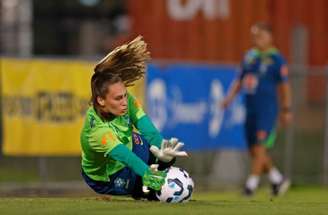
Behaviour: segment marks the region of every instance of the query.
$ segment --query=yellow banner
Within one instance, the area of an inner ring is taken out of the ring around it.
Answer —
[[[68,155],[80,155],[80,145],[79,138],[90,96],[90,80],[93,70],[94,62],[71,61],[57,60],[32,60],[10,59],[0,59],[2,100],[3,136],[3,151],[5,155],[45,156]],[[135,86],[128,90],[135,95],[141,100],[143,100],[144,81],[139,81]]]

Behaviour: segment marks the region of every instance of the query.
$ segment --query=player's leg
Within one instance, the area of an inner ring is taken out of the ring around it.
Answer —
[[[256,118],[255,114],[247,114],[245,124],[245,129],[246,139],[249,151],[251,162],[251,171],[249,175],[246,180],[245,186],[243,191],[245,195],[250,196],[254,193],[258,186],[260,181],[260,171],[262,164],[258,161],[257,152],[256,144],[257,140],[256,135]]]
[[[254,156],[258,162],[259,169],[253,170],[256,171],[260,174],[260,175],[267,172],[268,170],[272,168],[272,160],[267,151],[267,147],[266,144],[268,136],[268,132],[265,130],[258,130],[256,134],[257,144],[254,145],[254,152],[255,156]]]
[[[265,168],[267,175],[268,173],[268,178],[271,184],[272,191],[272,195],[276,196],[285,193],[288,189],[290,185],[290,182],[288,178],[283,176],[282,174],[274,164],[273,166],[273,161],[272,161],[270,156],[268,153],[268,157],[270,160],[270,162],[266,163]],[[265,145],[267,149],[269,149],[273,147],[276,135],[275,132],[275,130],[273,130],[266,141]]]
[[[251,168],[250,174],[249,175],[246,181],[244,192],[244,194],[249,195],[251,195],[255,192],[259,185],[260,181],[260,177],[263,172],[263,169],[265,161],[265,157],[263,151],[263,147],[260,145],[255,143],[250,146],[250,148]]]
[[[272,159],[268,152],[268,149],[272,148],[274,145],[276,137],[275,127],[276,121],[276,115],[267,113],[268,114],[263,115],[258,123],[261,130],[258,131],[258,139],[261,144],[264,148],[263,156],[265,156],[264,164],[263,169],[263,173],[267,173],[272,189],[272,194],[275,195],[281,194],[287,191],[288,188],[290,183],[288,179],[284,177],[278,169],[273,163]]]
[[[251,195],[257,188],[259,184],[260,178],[261,175],[272,169],[272,162],[271,158],[268,153],[265,144],[264,144],[267,138],[267,131],[263,130],[260,130],[256,132],[256,137],[254,141],[250,146],[251,164],[251,173],[247,180],[245,190],[245,194]]]
[[[251,165],[251,173],[255,175],[260,175],[265,172],[265,170],[266,166],[270,165],[270,158],[267,156],[266,149],[263,145],[259,144],[253,144],[251,147],[251,152],[252,156]]]
[[[94,180],[89,177],[82,171],[82,175],[84,180],[88,185],[89,187],[99,194],[118,195],[130,195],[132,192],[136,179],[136,175],[130,169],[126,167],[114,174],[109,177],[108,182]]]
[[[81,173],[84,180],[89,187],[97,193],[100,194],[106,194],[108,192],[109,188],[109,182],[106,182],[96,181],[92,179],[85,174],[83,170],[82,169],[82,173]]]

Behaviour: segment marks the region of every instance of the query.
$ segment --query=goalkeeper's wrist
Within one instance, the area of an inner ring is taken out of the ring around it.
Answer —
[[[143,180],[147,180],[152,174],[153,176],[153,170],[151,168],[147,168],[144,172],[143,176],[142,177]]]
[[[161,171],[166,169],[170,167],[175,163],[176,159],[177,158],[174,158],[170,161],[166,162],[159,160],[158,159],[158,163],[159,167],[158,165],[158,170],[162,170]]]
[[[144,172],[144,173],[142,177],[146,177],[147,175],[152,174],[152,172],[151,168],[147,168]]]

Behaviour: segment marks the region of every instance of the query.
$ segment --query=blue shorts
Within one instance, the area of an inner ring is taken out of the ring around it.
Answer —
[[[111,176],[109,182],[97,181],[90,178],[82,171],[82,175],[86,183],[96,192],[100,194],[121,195],[129,195],[133,193],[136,187],[142,187],[140,176],[137,176],[130,168],[126,167]],[[133,152],[147,164],[150,164],[151,160],[151,154],[149,150],[150,146],[148,142],[143,139],[139,134],[133,133]]]
[[[268,147],[272,147],[274,141],[275,133],[275,129],[277,117],[277,114],[273,114],[272,112],[268,111],[259,111],[255,113],[247,113],[246,115],[245,128],[245,133],[248,146],[249,147],[250,147],[255,144],[263,143],[264,144]],[[257,135],[258,131],[265,131],[267,136],[265,140],[258,140]]]

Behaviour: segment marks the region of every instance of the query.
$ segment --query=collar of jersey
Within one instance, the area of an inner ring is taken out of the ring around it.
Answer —
[[[268,50],[264,51],[260,51],[259,49],[255,48],[253,49],[256,54],[260,57],[264,57],[278,53],[278,49],[274,47],[269,48]]]

